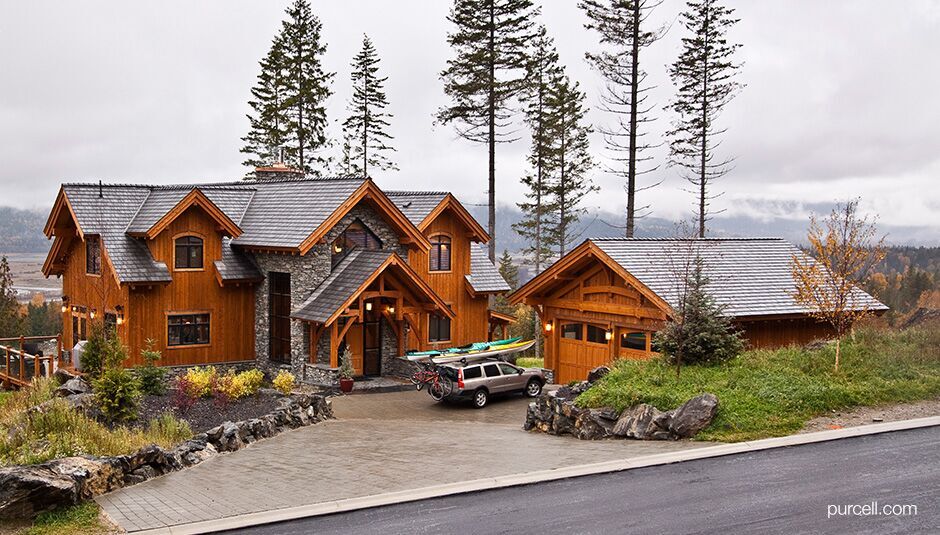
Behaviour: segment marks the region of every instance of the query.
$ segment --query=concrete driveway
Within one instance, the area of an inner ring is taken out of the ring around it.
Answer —
[[[112,520],[129,532],[169,527],[253,513],[417,489],[475,479],[553,469],[703,446],[708,444],[684,442],[588,441],[525,432],[521,428],[528,399],[519,397],[494,400],[488,408],[477,410],[465,405],[435,405],[424,391],[382,394],[358,395],[333,398],[337,420],[291,431],[251,445],[235,453],[218,456],[199,465],[99,497],[97,501]]]

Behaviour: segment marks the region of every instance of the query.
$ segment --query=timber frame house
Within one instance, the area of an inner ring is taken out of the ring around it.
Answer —
[[[491,238],[452,194],[445,192],[384,192],[370,178],[307,178],[283,166],[257,169],[255,176],[243,181],[191,185],[63,184],[47,222],[44,234],[54,240],[42,273],[63,278],[63,346],[66,351],[87,337],[94,321],[108,325],[130,349],[129,367],[140,363],[139,351],[151,342],[162,354],[162,366],[253,364],[268,370],[286,368],[310,382],[334,384],[341,354],[348,347],[357,375],[408,375],[411,369],[397,357],[407,351],[446,347],[488,339],[514,320],[489,309],[491,297],[510,290],[482,248]]]
[[[545,367],[554,370],[556,382],[563,384],[573,380],[584,380],[591,369],[618,359],[646,359],[657,353],[653,336],[673,316],[695,257],[701,257],[709,283],[705,289],[742,332],[750,346],[768,348],[805,343],[833,335],[830,327],[815,320],[791,296],[795,288],[790,273],[790,261],[793,255],[806,255],[792,244],[777,238],[737,238],[692,240],[639,238],[597,238],[587,240],[516,291],[509,298],[512,304],[525,303],[538,309],[545,336]],[[855,303],[876,314],[885,312],[888,308],[856,287]]]

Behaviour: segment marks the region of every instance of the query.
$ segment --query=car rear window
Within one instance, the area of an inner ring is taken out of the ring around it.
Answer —
[[[500,376],[499,367],[495,364],[488,364],[483,367],[487,378]]]
[[[463,373],[464,379],[474,379],[482,377],[481,368],[477,366],[470,367],[464,368]]]
[[[454,381],[458,379],[458,373],[456,369],[450,367],[444,366],[440,368],[443,376],[448,378]]]

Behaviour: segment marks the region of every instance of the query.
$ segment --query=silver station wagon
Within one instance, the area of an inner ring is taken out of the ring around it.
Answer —
[[[452,401],[470,400],[477,409],[487,406],[490,396],[503,394],[522,393],[529,397],[535,397],[539,395],[545,382],[543,370],[539,368],[523,368],[501,361],[489,360],[480,362],[456,363],[441,365],[441,370],[455,384],[452,393],[444,399]]]

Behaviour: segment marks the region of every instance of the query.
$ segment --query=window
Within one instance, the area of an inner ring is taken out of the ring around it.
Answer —
[[[290,363],[291,359],[291,278],[290,273],[274,272],[268,272],[269,294],[269,350],[271,359],[278,362]]]
[[[477,379],[482,377],[481,367],[477,366],[468,367],[463,370],[463,375],[465,380],[473,379]]]
[[[514,375],[519,373],[519,369],[509,364],[505,363],[499,363],[498,365],[503,375]]]
[[[500,376],[500,372],[498,366],[495,364],[488,364],[483,366],[483,369],[487,378]]]
[[[588,342],[600,344],[607,344],[606,334],[607,332],[606,328],[588,324],[586,331],[586,338]]]
[[[583,332],[583,325],[579,323],[567,323],[562,325],[561,332],[562,339],[563,338],[575,340],[582,340]]]
[[[107,337],[117,332],[117,315],[114,313],[110,313],[106,312],[104,316],[105,333]]]
[[[210,318],[209,314],[183,314],[168,316],[168,346],[206,345],[210,343]]]
[[[86,238],[86,274],[100,275],[101,271],[101,260],[100,237],[92,236]]]
[[[382,248],[382,243],[376,235],[370,230],[359,220],[355,220],[334,240],[331,250],[331,256],[334,266],[348,254],[352,250],[356,248],[371,250],[377,250]]]
[[[429,269],[431,271],[451,271],[451,238],[444,235],[436,235],[431,237],[431,243]]]
[[[434,342],[449,341],[451,338],[451,321],[448,317],[436,314],[429,314],[429,341]]]
[[[643,351],[646,351],[646,332],[631,332],[629,333],[622,333],[620,342],[621,348]]]
[[[204,262],[203,257],[203,240],[195,236],[186,236],[175,239],[175,269],[203,269]]]

